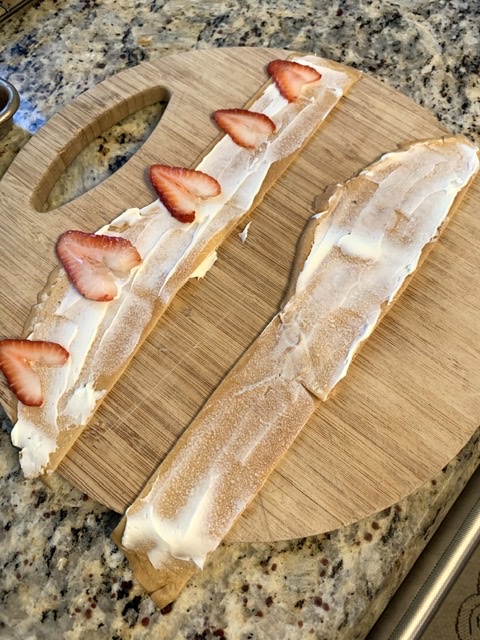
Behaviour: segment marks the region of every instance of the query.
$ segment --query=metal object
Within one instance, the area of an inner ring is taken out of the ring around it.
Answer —
[[[478,488],[480,481],[480,466],[473,474],[442,521],[410,571],[367,636],[366,640],[420,640],[434,618],[438,610],[457,580],[461,579],[461,575],[472,554],[480,543],[480,503]]]
[[[390,636],[388,640],[418,640],[426,628],[478,545],[480,541],[480,499],[475,504],[450,543]]]
[[[14,86],[5,80],[0,78],[0,138],[4,137],[7,134],[11,127],[14,115],[18,108],[20,103],[20,98],[18,93]]]
[[[32,2],[32,0],[0,0],[0,24],[16,12]]]

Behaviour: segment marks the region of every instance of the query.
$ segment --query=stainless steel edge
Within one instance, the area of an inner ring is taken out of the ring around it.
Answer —
[[[480,541],[480,499],[478,499],[441,557],[391,634],[388,640],[415,640],[419,639],[460,574]]]

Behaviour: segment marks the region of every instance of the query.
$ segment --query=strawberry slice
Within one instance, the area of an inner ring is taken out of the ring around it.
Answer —
[[[276,128],[275,124],[269,117],[264,114],[243,109],[225,109],[214,111],[213,117],[217,125],[231,137],[234,142],[238,145],[248,149],[256,149],[259,145],[263,143],[275,132]]]
[[[290,102],[295,102],[299,97],[304,86],[321,80],[321,74],[313,68],[309,66],[286,60],[273,60],[268,64],[267,69],[268,74],[272,77],[280,93],[284,97]]]
[[[188,223],[195,219],[195,208],[198,200],[208,199],[217,196],[221,193],[221,187],[216,179],[201,171],[158,164],[150,166],[150,180],[159,198],[171,215],[181,222]]]
[[[92,234],[74,230],[69,230],[61,235],[56,246],[57,254],[71,281],[80,293],[86,298],[97,301],[109,301],[115,298],[118,292],[114,276],[122,277],[127,275],[131,269],[143,262],[137,250],[129,240],[120,237]]]
[[[9,385],[21,403],[28,406],[42,406],[43,398],[40,379],[38,373],[32,368],[31,363],[50,366],[57,366],[65,364],[70,355],[61,345],[52,342],[6,339],[0,341],[0,369],[5,376]]]

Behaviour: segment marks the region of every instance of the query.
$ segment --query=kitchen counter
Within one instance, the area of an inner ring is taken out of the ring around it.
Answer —
[[[425,486],[395,505],[356,524],[328,534],[273,544],[224,544],[172,605],[159,612],[136,583],[124,558],[108,537],[119,517],[54,475],[48,487],[38,481],[25,481],[19,469],[17,452],[10,443],[8,419],[2,416],[0,434],[0,639],[123,639],[159,638],[184,640],[222,638],[240,640],[270,638],[336,640],[364,638],[478,464],[480,429],[453,461]],[[13,130],[0,143],[0,176],[4,173],[20,148],[54,113],[86,89],[115,72],[154,57],[197,48],[228,46],[270,46],[310,52],[350,64],[384,81],[433,111],[446,127],[479,142],[480,104],[479,10],[473,2],[371,2],[335,1],[325,8],[316,0],[301,0],[294,5],[286,0],[241,2],[241,9],[232,1],[187,2],[180,0],[146,2],[121,0],[114,2],[47,0],[33,4],[0,26],[3,49],[0,53],[0,75],[10,80],[21,92],[22,102]],[[163,112],[160,104],[116,127],[90,146],[57,185],[46,206],[52,207],[88,188],[122,164],[148,134]]]

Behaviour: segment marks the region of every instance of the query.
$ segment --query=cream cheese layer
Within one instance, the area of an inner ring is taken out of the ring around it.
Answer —
[[[416,268],[426,247],[436,239],[443,228],[457,196],[469,183],[479,168],[477,149],[463,137],[419,142],[403,150],[388,154],[334,192],[326,210],[316,215],[313,240],[297,282],[293,296],[224,380],[154,475],[150,491],[127,510],[122,544],[125,549],[145,554],[157,570],[164,568],[172,557],[191,561],[201,568],[208,554],[218,545],[315,409],[312,395],[324,399],[346,372],[359,346],[371,333],[383,312],[392,302],[407,278]]]
[[[286,305],[281,317],[283,323],[296,326],[300,336],[301,348],[311,363],[308,371],[298,375],[307,389],[323,400],[346,374],[355,354],[374,329],[382,315],[398,294],[408,276],[415,271],[426,247],[436,239],[447,220],[456,197],[468,184],[479,168],[478,150],[463,137],[418,142],[402,150],[386,154],[377,162],[335,191],[329,201],[327,209],[316,216],[318,221],[311,250],[299,275],[294,295]]]
[[[190,277],[204,276],[213,259],[201,266],[196,259],[211,240],[234,226],[251,207],[272,165],[296,152],[311,135],[357,78],[352,71],[312,56],[304,56],[295,61],[317,68],[323,78],[306,91],[298,103],[289,103],[282,97],[274,84],[270,84],[249,109],[269,115],[278,128],[270,139],[253,152],[236,145],[229,136],[224,136],[195,168],[217,179],[222,189],[220,196],[199,203],[195,220],[187,224],[179,222],[171,216],[159,200],[141,209],[129,209],[97,232],[129,238],[144,261],[125,278],[117,282],[118,292],[116,299],[110,302],[96,302],[82,298],[69,283],[63,270],[49,295],[38,306],[34,327],[28,339],[56,341],[69,350],[70,358],[64,367],[44,373],[44,406],[39,409],[18,405],[18,418],[12,433],[12,442],[22,449],[21,463],[26,475],[32,477],[51,470],[50,456],[57,450],[59,435],[85,426],[105,394],[104,381],[122,368],[144,336],[144,331],[158,308],[167,306],[178,289]]]
[[[208,554],[215,549],[266,479],[278,460],[289,448],[303,425],[314,411],[315,404],[310,394],[293,378],[295,367],[283,367],[295,345],[295,338],[280,325],[281,336],[276,335],[280,324],[275,320],[252,346],[246,355],[222,383],[159,468],[150,491],[145,497],[138,500],[128,509],[122,543],[124,548],[145,553],[153,567],[160,569],[169,564],[170,558],[193,562],[201,569]]]

